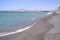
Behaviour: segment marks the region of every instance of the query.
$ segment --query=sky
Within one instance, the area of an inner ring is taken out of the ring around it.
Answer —
[[[47,9],[52,8],[56,8],[56,6],[60,4],[60,0],[0,0],[0,10],[12,10],[25,9]]]

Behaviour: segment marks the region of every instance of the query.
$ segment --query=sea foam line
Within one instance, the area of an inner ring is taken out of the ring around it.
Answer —
[[[54,14],[51,12],[49,12],[47,15]]]
[[[50,12],[45,15],[41,16],[42,17],[52,14],[54,13]]]
[[[6,36],[17,33],[21,32],[30,28],[34,26],[36,23],[35,23],[32,25],[19,30],[13,32],[7,33],[1,33],[0,37]]]

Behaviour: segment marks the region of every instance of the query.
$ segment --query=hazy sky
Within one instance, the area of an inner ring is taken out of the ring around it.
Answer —
[[[60,5],[60,0],[0,0],[0,10],[11,10],[24,9],[43,9],[41,8],[45,9],[44,8],[46,9],[51,8],[55,8],[59,3]]]

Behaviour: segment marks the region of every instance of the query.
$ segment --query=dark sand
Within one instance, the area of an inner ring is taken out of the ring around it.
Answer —
[[[38,19],[34,21],[38,24],[36,24],[31,28],[19,33],[14,34],[2,37],[0,37],[0,40],[45,40],[45,34],[54,27],[54,25],[50,23],[49,22],[49,21],[52,17],[56,15],[57,14],[50,14],[52,15],[45,16],[41,18],[36,18]]]

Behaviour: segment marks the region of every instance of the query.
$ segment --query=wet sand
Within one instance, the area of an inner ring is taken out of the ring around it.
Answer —
[[[41,18],[37,18],[34,22],[36,22],[36,24],[31,28],[19,33],[8,35],[9,36],[0,37],[0,40],[45,40],[45,37],[46,33],[54,27],[55,26],[48,21],[52,18],[52,17],[56,15],[57,14],[50,14],[52,15],[48,15]]]

